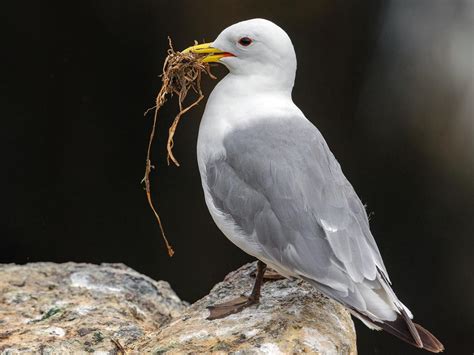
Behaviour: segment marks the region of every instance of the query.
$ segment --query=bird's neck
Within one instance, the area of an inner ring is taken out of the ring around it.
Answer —
[[[214,93],[224,92],[237,97],[245,97],[258,96],[261,94],[266,94],[284,97],[291,100],[291,95],[294,83],[294,77],[290,78],[284,76],[261,74],[249,74],[245,75],[241,74],[234,74],[230,72],[215,86]]]
[[[286,87],[272,83],[270,79],[263,77],[234,75],[231,72],[218,83],[209,97],[203,118],[203,122],[209,120],[213,126],[225,125],[234,128],[247,125],[256,120],[274,118],[289,114],[288,110],[299,110],[292,101],[291,94],[292,87]]]
[[[215,153],[229,131],[249,127],[264,120],[281,120],[287,117],[305,117],[293,102],[291,96],[291,88],[283,88],[276,86],[268,86],[269,82],[246,76],[240,76],[229,74],[218,83],[209,97],[201,123],[198,142],[198,150],[206,150],[208,146],[216,146]]]

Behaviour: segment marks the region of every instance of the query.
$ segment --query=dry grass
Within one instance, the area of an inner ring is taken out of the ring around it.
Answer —
[[[146,111],[145,115],[150,111],[154,110],[153,123],[149,138],[146,160],[145,174],[142,181],[145,185],[145,189],[149,205],[155,216],[168,251],[169,256],[173,255],[174,251],[167,239],[161,221],[160,217],[155,208],[151,197],[150,178],[151,171],[154,167],[151,162],[151,154],[159,109],[164,105],[168,97],[174,95],[178,96],[179,111],[169,128],[167,144],[167,161],[169,165],[171,161],[178,167],[179,163],[172,152],[174,144],[173,138],[176,132],[179,123],[183,115],[199,103],[204,97],[201,87],[202,74],[215,78],[210,71],[210,67],[208,63],[204,63],[200,60],[203,55],[191,53],[183,53],[175,51],[172,45],[171,39],[169,39],[169,44],[168,55],[165,60],[163,67],[162,80],[162,86],[156,98],[156,105]],[[184,107],[184,101],[190,91],[195,93],[197,97],[190,105]]]

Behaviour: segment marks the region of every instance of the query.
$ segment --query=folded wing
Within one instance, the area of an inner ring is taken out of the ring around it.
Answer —
[[[225,154],[207,162],[206,171],[208,190],[216,207],[246,235],[255,239],[259,245],[263,258],[316,284],[324,293],[373,320],[395,320],[403,306],[391,291],[386,270],[376,244],[370,232],[365,209],[318,130],[307,119],[297,117],[287,120],[261,120],[254,126],[231,132],[224,140]]]

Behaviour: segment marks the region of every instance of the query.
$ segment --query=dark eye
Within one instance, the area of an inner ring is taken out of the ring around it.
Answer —
[[[248,37],[243,37],[239,39],[238,43],[243,46],[245,47],[250,45],[252,43],[252,39],[251,39]]]

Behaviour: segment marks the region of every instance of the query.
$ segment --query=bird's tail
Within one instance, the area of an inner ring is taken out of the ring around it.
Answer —
[[[444,350],[443,344],[431,333],[420,325],[413,322],[404,310],[401,313],[395,321],[389,321],[377,322],[362,314],[352,309],[351,312],[365,323],[368,323],[376,329],[382,329],[408,343],[416,347],[421,348],[434,353],[438,353]]]

